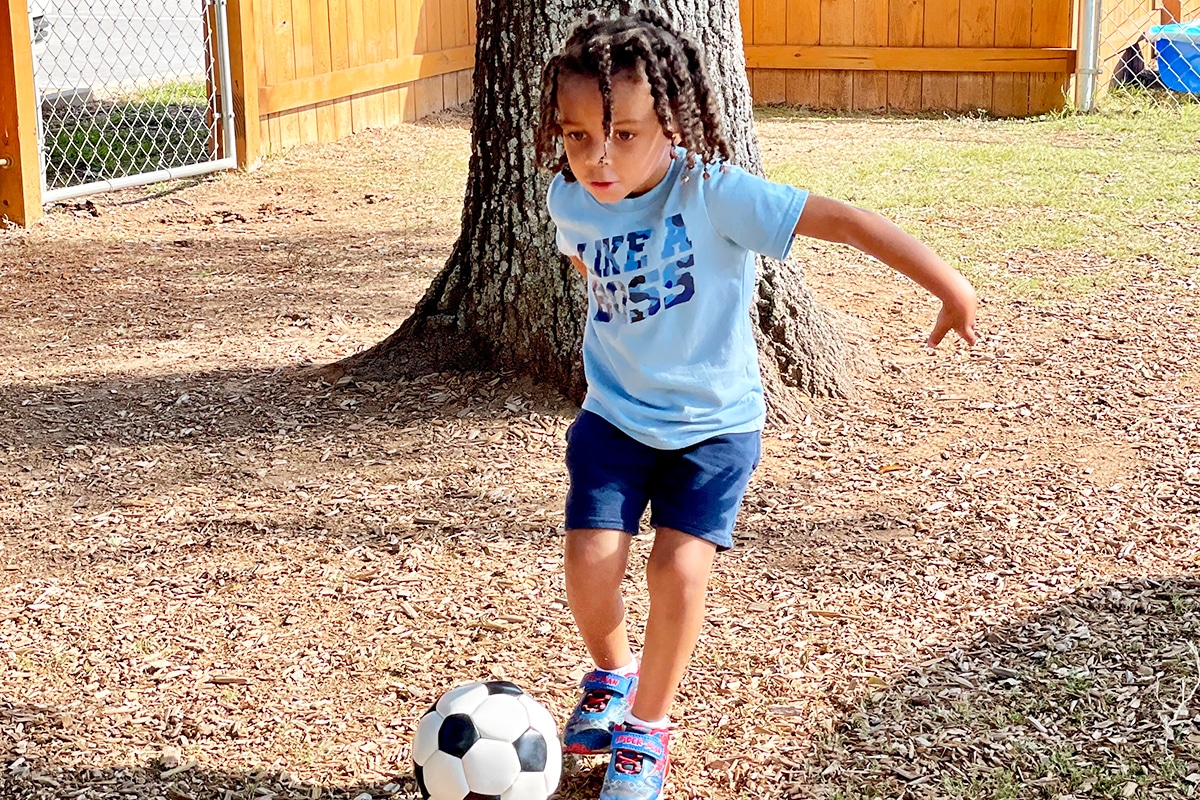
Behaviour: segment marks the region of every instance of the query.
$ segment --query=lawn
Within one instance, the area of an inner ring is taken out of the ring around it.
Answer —
[[[145,173],[213,160],[212,145],[215,129],[208,119],[207,89],[202,81],[168,81],[159,85],[81,104],[54,103],[44,120],[45,134],[46,184],[51,189]]]
[[[553,393],[510,374],[435,374],[407,382],[323,385],[308,371],[382,339],[402,322],[454,245],[469,153],[467,119],[448,115],[270,159],[259,171],[121,192],[59,207],[33,230],[0,233],[0,486],[0,795],[11,798],[208,799],[414,797],[408,752],[417,718],[440,693],[462,680],[501,678],[519,682],[563,720],[585,661],[562,590],[563,433],[574,411]],[[794,254],[821,300],[862,321],[871,360],[853,399],[814,402],[803,424],[769,430],[731,552],[718,559],[704,635],[676,706],[671,798],[1187,798],[1200,786],[1200,130],[1197,106],[1177,111],[1016,121],[844,118],[765,108],[758,129],[769,174],[887,213],[961,267],[981,289],[980,344],[921,348],[937,310],[919,289],[845,248],[800,241]],[[598,792],[600,764],[570,759],[559,798],[581,800]],[[645,620],[644,538],[635,546],[627,602],[635,638]]]

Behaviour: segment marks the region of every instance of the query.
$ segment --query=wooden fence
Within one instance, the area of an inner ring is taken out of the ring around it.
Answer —
[[[982,108],[999,115],[1028,115],[1063,107],[1075,67],[1075,0],[741,0],[741,18],[754,100],[759,103],[783,102],[829,109],[971,112]],[[416,119],[470,99],[475,35],[475,0],[229,0],[231,70],[240,165],[249,166],[262,156],[304,143],[333,141],[354,132]],[[39,215],[34,104],[24,0],[3,0],[0,25],[0,212],[19,222]],[[1180,0],[1112,0],[1147,5]]]
[[[470,99],[475,35],[475,5],[473,0],[233,0],[230,4],[235,99],[241,118],[251,122],[243,132],[239,125],[239,149],[243,162],[302,143],[334,141],[359,130],[411,121]]]
[[[1075,68],[1075,4],[1064,0],[742,0],[741,15],[753,96],[757,103],[785,103],[826,109],[972,112],[980,108],[1001,116],[1024,116],[1062,108]]]
[[[23,225],[37,219],[41,213],[40,201],[41,187],[37,132],[37,105],[35,93],[29,19],[25,3],[6,0],[0,4],[0,223],[6,218],[17,224]]]
[[[743,0],[740,10],[752,91],[757,103],[786,103],[827,109],[972,112],[981,108],[998,115],[1024,116],[1062,107],[1075,69],[1073,0]],[[475,7],[474,0],[234,0],[235,86],[246,120],[262,120],[239,144],[247,159],[307,142],[331,141],[358,130],[414,119],[470,99]]]

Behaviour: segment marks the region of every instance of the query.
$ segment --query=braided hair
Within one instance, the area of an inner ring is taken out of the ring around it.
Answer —
[[[558,88],[560,77],[570,75],[596,79],[603,102],[603,122],[606,139],[612,135],[612,78],[623,76],[644,77],[650,86],[655,112],[665,135],[676,140],[687,152],[687,168],[694,168],[697,156],[706,164],[732,160],[732,151],[724,136],[720,112],[696,43],[673,27],[660,13],[644,9],[612,20],[592,13],[573,30],[560,51],[550,59],[543,70],[540,119],[536,135],[536,159],[539,166],[574,181],[561,141],[562,131],[558,116]]]

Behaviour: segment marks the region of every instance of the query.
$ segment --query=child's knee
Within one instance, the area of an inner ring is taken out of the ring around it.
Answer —
[[[578,570],[599,570],[606,571],[619,570],[623,575],[627,559],[630,536],[622,531],[591,529],[568,531],[565,538],[565,567],[569,573]]]
[[[706,592],[716,547],[706,540],[696,539],[683,547],[654,548],[647,563],[647,580],[652,592],[657,589],[681,596],[702,595]]]

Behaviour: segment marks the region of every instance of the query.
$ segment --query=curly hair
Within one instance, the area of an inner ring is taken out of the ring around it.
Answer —
[[[732,160],[732,153],[723,131],[720,111],[696,43],[678,31],[660,14],[646,9],[612,19],[591,14],[573,30],[560,51],[550,59],[543,70],[540,118],[536,136],[536,159],[538,166],[574,180],[561,141],[562,131],[558,115],[558,88],[560,77],[568,75],[597,79],[603,102],[603,124],[606,138],[612,135],[612,78],[631,75],[645,78],[651,89],[655,112],[665,136],[676,139],[687,152],[687,168],[695,167],[697,155],[706,164]]]

